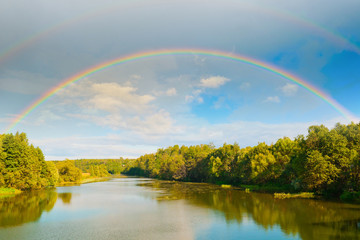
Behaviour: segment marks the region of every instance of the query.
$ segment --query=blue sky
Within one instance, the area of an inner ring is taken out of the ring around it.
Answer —
[[[356,116],[360,117],[359,101],[360,96],[360,17],[358,13],[360,2],[355,0],[336,1],[264,0],[249,1],[237,0],[209,1],[198,0],[100,1],[90,0],[66,1],[9,1],[1,0],[0,19],[0,128],[3,132],[18,114],[44,93],[64,80],[81,71],[108,60],[143,51],[174,48],[200,48],[217,50],[249,57],[274,65],[305,80],[325,92]],[[193,145],[212,142],[217,146],[227,143],[238,142],[241,147],[251,146],[264,141],[269,144],[284,136],[295,137],[299,134],[306,134],[308,126],[315,124],[323,124],[332,128],[336,122],[349,123],[342,115],[321,99],[302,87],[273,73],[243,63],[207,56],[194,55],[166,56],[143,59],[112,67],[89,76],[63,89],[41,105],[16,126],[13,131],[26,132],[31,142],[42,149],[47,160],[87,158],[133,157],[175,144]]]

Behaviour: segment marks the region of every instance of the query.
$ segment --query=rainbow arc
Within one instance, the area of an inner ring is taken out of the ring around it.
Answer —
[[[349,121],[355,121],[358,119],[354,116],[345,108],[329,95],[320,89],[314,86],[308,82],[280,68],[268,63],[242,55],[215,50],[199,49],[163,49],[161,50],[155,50],[136,53],[110,60],[91,67],[80,72],[66,79],[45,93],[30,105],[13,120],[11,124],[7,127],[6,132],[10,132],[12,130],[27,116],[48,99],[60,90],[67,87],[67,86],[93,74],[117,65],[129,62],[148,58],[172,55],[193,55],[215,57],[236,61],[241,63],[248,64],[273,73],[302,87],[323,100]]]

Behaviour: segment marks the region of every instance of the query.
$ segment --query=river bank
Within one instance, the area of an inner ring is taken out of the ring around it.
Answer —
[[[0,188],[0,197],[8,196],[12,196],[18,194],[19,194],[23,191],[17,190],[19,189],[9,188]]]

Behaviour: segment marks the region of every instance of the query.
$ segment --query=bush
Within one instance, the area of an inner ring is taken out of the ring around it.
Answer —
[[[353,202],[360,203],[360,192],[356,192],[352,191],[353,192],[348,191],[344,191],[341,195],[340,198],[342,201],[347,202]]]

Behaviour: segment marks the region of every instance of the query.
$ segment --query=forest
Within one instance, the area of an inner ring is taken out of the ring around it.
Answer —
[[[42,151],[29,143],[25,133],[7,134],[0,135],[0,187],[13,188],[23,190],[49,187],[68,182],[80,183],[84,177],[103,177],[121,173],[170,180],[198,182],[205,182],[238,186],[256,186],[263,189],[271,189],[275,191],[298,192],[307,191],[331,197],[340,197],[344,200],[351,199],[360,199],[360,124],[353,123],[345,125],[338,123],[333,129],[329,129],[323,125],[309,127],[307,135],[299,135],[293,140],[287,137],[280,138],[274,143],[269,145],[261,141],[257,146],[240,147],[237,143],[231,144],[224,143],[221,147],[216,148],[213,144],[205,144],[193,146],[174,146],[163,149],[158,149],[156,153],[146,154],[136,159],[89,159],[54,161],[45,161]]]
[[[54,186],[57,184],[59,176],[57,168],[54,163],[45,161],[44,155],[40,148],[34,146],[29,144],[27,137],[25,133],[16,133],[15,135],[11,134],[6,134],[0,135],[0,187],[13,188],[21,190],[32,189],[38,189],[50,186]]]
[[[144,155],[133,161],[130,161],[125,172],[131,175],[138,175],[161,179],[200,182],[207,182],[221,184],[229,184],[237,186],[244,185],[255,185],[270,189],[291,192],[310,191],[330,197],[340,197],[344,200],[351,199],[359,199],[360,191],[360,124],[352,123],[346,126],[338,123],[333,129],[329,129],[323,125],[309,127],[307,136],[299,135],[293,140],[287,137],[279,139],[271,145],[261,142],[255,146],[242,148],[237,144],[225,144],[217,149],[213,144],[190,146],[191,147],[177,145],[163,149],[158,149],[157,153]]]
[[[20,190],[40,189],[47,187],[53,187],[59,184],[66,182],[80,183],[82,178],[82,173],[80,169],[75,166],[74,161],[67,160],[65,161],[45,161],[44,155],[40,148],[30,144],[25,133],[18,133],[14,134],[6,134],[0,135],[0,188],[12,188]]]
[[[30,144],[25,133],[18,133],[14,134],[6,134],[0,135],[0,188],[0,192],[9,192],[9,189],[27,190],[38,189],[71,183],[80,183],[87,178],[94,178],[105,177],[114,174],[120,174],[124,168],[124,163],[129,160],[122,159],[88,160],[90,159],[72,160],[66,159],[62,161],[45,161],[44,155],[41,149]]]

